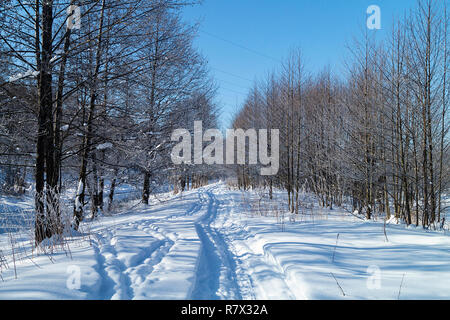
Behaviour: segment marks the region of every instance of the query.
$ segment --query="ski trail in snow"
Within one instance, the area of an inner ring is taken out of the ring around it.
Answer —
[[[224,190],[219,183],[189,192],[179,199],[174,199],[158,209],[169,213],[157,217],[143,214],[141,219],[130,220],[97,230],[97,239],[93,244],[97,262],[97,270],[102,280],[98,292],[99,296],[91,295],[93,299],[181,299],[208,300],[225,299],[229,300],[276,299],[294,299],[299,297],[290,288],[286,272],[271,253],[270,246],[266,246],[244,225],[240,221],[234,210],[240,204]]]
[[[220,186],[216,184],[194,190],[180,199],[175,199],[161,208],[170,213],[159,217],[143,215],[141,219],[123,223],[115,227],[103,228],[97,232],[98,241],[93,244],[97,262],[97,270],[102,280],[98,298],[103,299],[175,299],[213,300],[218,299],[248,300],[260,297],[275,298],[269,294],[273,291],[274,284],[278,287],[282,287],[288,298],[295,298],[285,284],[285,276],[274,263],[267,255],[253,252],[252,248],[246,247],[246,254],[240,254],[243,245],[251,236],[243,226],[230,221],[236,204],[230,197],[222,193]]]
[[[242,297],[246,300],[255,299],[304,299],[304,296],[297,297],[290,286],[285,272],[265,247],[259,248],[258,243],[260,243],[258,237],[245,227],[235,215],[235,208],[238,206],[234,199],[225,193],[220,195],[224,207],[222,211],[225,212],[216,220],[216,225],[220,225],[220,228],[236,262],[236,272],[239,276],[238,281],[240,284]]]
[[[275,215],[252,215],[240,190],[231,190],[223,183],[218,183],[185,192],[162,203],[138,207],[110,217],[102,217],[88,225],[89,237],[73,237],[70,257],[63,253],[57,253],[50,263],[45,255],[37,255],[34,261],[19,261],[18,270],[19,278],[15,279],[14,270],[6,270],[0,290],[0,298],[39,299],[155,299],[160,300],[213,299],[273,300],[286,299],[397,299],[402,276],[407,271],[402,290],[402,298],[414,299],[435,298],[448,299],[450,269],[448,259],[450,243],[448,235],[395,225],[389,225],[389,243],[384,240],[383,225],[378,222],[361,222],[338,210],[328,213],[321,219],[321,209],[316,207],[319,217],[311,219],[304,215],[301,220],[288,222],[281,232]],[[370,266],[379,266],[383,276],[381,289],[371,290],[367,287]],[[78,266],[81,276],[79,289],[69,288],[67,281],[72,279],[67,272],[72,266]],[[335,278],[345,291],[345,298],[336,283]],[[336,234],[340,234],[339,246],[336,246]],[[0,244],[9,240],[0,236]],[[313,201],[307,195],[304,201]],[[336,251],[336,259],[330,259]]]
[[[102,276],[102,282],[100,291],[102,294],[101,298],[106,300],[131,299],[135,298],[135,292],[140,290],[140,286],[155,267],[169,251],[173,245],[173,241],[166,235],[158,231],[158,228],[149,226],[149,221],[143,220],[134,223],[130,223],[124,227],[125,231],[128,228],[134,230],[134,236],[123,236],[120,232],[104,229],[97,234],[97,244],[94,243],[94,249],[97,256],[98,266],[98,271]],[[120,249],[128,249],[134,247],[130,253]],[[135,246],[137,242],[142,242],[140,246]]]
[[[153,230],[158,232],[171,240],[170,248],[161,251],[147,261],[145,265],[152,264],[151,271],[144,277],[140,278],[134,290],[134,299],[185,299],[191,296],[197,278],[196,274],[201,248],[201,242],[196,231],[195,223],[204,216],[206,211],[207,199],[204,194],[203,188],[201,188],[184,196],[180,200],[192,203],[187,210],[177,211],[161,219],[149,221],[142,226],[143,230]],[[176,203],[171,203],[168,207],[177,207]],[[144,269],[140,267],[135,270]],[[157,261],[153,261],[156,257]]]
[[[265,245],[236,217],[235,208],[239,204],[217,184],[195,190],[182,199],[181,204],[185,209],[158,218],[147,217],[127,223],[119,228],[103,229],[98,232],[98,244],[94,245],[98,263],[98,271],[102,278],[100,299],[182,299],[207,300],[226,299],[230,300],[275,299],[288,299],[305,298],[294,293],[296,288],[290,288],[290,280],[286,272],[271,252],[270,247]],[[179,208],[176,198],[173,202],[167,203],[165,208]]]
[[[238,300],[242,299],[236,275],[236,265],[231,253],[221,234],[216,228],[212,227],[212,223],[216,218],[221,204],[210,190],[205,193],[208,199],[208,205],[207,212],[203,218],[196,224],[197,233],[202,243],[202,247],[197,274],[197,279],[196,286],[193,292],[192,298],[197,300],[200,299],[233,299]]]
[[[96,260],[102,261],[101,265],[103,266],[104,272],[113,283],[112,288],[110,286],[110,293],[102,298],[107,299],[128,299],[130,295],[130,281],[125,272],[126,268],[123,262],[117,258],[117,252],[112,242],[113,234],[110,230],[105,230],[106,236],[99,234],[96,236],[101,244],[96,251],[99,255]]]

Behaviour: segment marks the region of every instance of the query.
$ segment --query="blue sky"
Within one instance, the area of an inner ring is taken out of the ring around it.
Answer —
[[[360,36],[366,26],[367,8],[371,5],[378,5],[381,10],[382,29],[377,31],[377,37],[385,37],[389,32],[394,17],[402,15],[417,4],[415,0],[270,0],[204,0],[203,4],[185,9],[184,16],[185,20],[191,22],[198,21],[202,24],[195,44],[207,59],[212,73],[220,87],[217,101],[222,110],[221,123],[222,127],[228,127],[232,114],[242,106],[246,94],[251,87],[254,79],[264,78],[268,72],[279,67],[292,48],[301,47],[307,69],[315,74],[328,65],[336,74],[343,73],[343,63],[348,55],[346,44],[350,44],[353,38]]]

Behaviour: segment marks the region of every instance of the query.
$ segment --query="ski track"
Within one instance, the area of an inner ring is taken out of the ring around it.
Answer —
[[[118,242],[117,238],[113,232],[107,230],[101,233],[107,234],[104,236],[99,232],[98,237],[100,245],[96,247],[97,259],[99,262],[101,273],[106,276],[103,281],[102,286],[107,293],[102,299],[116,299],[120,300],[133,299],[135,295],[134,291],[139,288],[144,279],[153,271],[154,266],[158,264],[173,245],[173,241],[167,238],[150,242],[150,246],[140,249],[138,253],[131,257],[127,263],[119,257],[115,244]],[[137,225],[132,223],[128,226],[134,226],[146,232],[149,236],[153,237],[157,231],[152,228],[145,227],[145,223]],[[111,289],[111,282],[113,284]]]
[[[200,299],[231,299],[238,300],[242,299],[240,292],[240,287],[237,280],[236,271],[236,264],[230,251],[220,232],[211,225],[216,218],[222,202],[217,200],[210,189],[206,193],[208,200],[207,214],[196,224],[197,233],[202,243],[202,249],[200,259],[200,264],[197,273],[197,279],[196,286],[193,292],[192,298],[197,300]]]
[[[224,233],[224,238],[229,245],[235,258],[237,268],[242,292],[242,298],[246,300],[259,299],[305,299],[303,294],[296,295],[289,286],[286,273],[271,253],[267,246],[262,247],[263,254],[254,248],[250,243],[258,243],[258,235],[251,234],[244,224],[235,223],[236,219],[231,218],[237,205],[234,200],[228,195],[226,200],[221,203],[229,203],[225,208],[225,212],[216,223],[222,223],[222,229]],[[226,222],[230,225],[225,226]]]
[[[224,200],[218,200],[216,194],[217,184],[199,189],[194,193],[197,198],[184,212],[167,215],[158,219],[150,218],[128,223],[120,229],[104,228],[97,233],[97,241],[92,241],[98,264],[97,270],[102,280],[98,296],[91,298],[104,299],[169,299],[174,298],[199,300],[208,299],[255,299],[252,286],[263,279],[248,276],[248,271],[253,265],[244,262],[249,256],[238,256],[230,238],[237,236],[226,233],[227,228],[223,228],[232,208],[224,205]],[[178,279],[186,294],[182,295],[183,290],[178,295],[168,289],[177,279],[170,279],[171,274],[179,271],[179,263],[184,263],[182,254],[184,250],[194,251],[194,256],[190,257],[192,275],[184,279]],[[131,253],[124,253],[120,246],[128,241],[132,244],[138,241],[142,244]],[[134,229],[135,239],[120,236],[128,229]],[[162,287],[166,287],[165,295],[160,296]],[[261,260],[262,256],[255,255],[255,260]],[[197,245],[198,250],[192,250],[192,245]],[[245,232],[241,229],[241,236]],[[239,228],[235,224],[234,229]],[[151,292],[157,292],[158,296]]]
[[[255,299],[264,296],[261,292],[274,292],[272,284],[266,277],[274,275],[273,263],[264,256],[254,251],[251,246],[246,247],[247,253],[242,255],[240,250],[250,238],[244,226],[237,223],[232,223],[235,203],[233,198],[225,192],[223,183],[217,183],[208,186],[185,192],[164,202],[138,208],[109,217],[102,217],[86,226],[90,233],[88,244],[81,239],[72,259],[61,260],[61,268],[54,266],[58,271],[58,283],[66,281],[66,266],[80,266],[82,273],[81,288],[76,292],[60,285],[53,291],[51,278],[46,278],[49,298],[68,297],[74,296],[78,299],[103,300],[138,300],[142,299],[175,300],[189,299],[198,300],[210,299],[245,300]],[[281,271],[276,277],[283,279]],[[256,273],[252,268],[259,269]],[[290,293],[289,298],[295,297]]]
[[[398,299],[399,283],[404,278],[402,298],[448,297],[450,267],[447,263],[450,245],[448,235],[389,225],[388,230],[389,242],[385,242],[384,225],[378,222],[355,221],[339,212],[327,212],[326,219],[290,221],[282,231],[274,216],[253,216],[249,212],[241,192],[228,189],[224,183],[218,183],[182,193],[164,202],[138,208],[109,217],[102,217],[88,225],[89,242],[74,237],[70,257],[63,253],[57,254],[50,264],[43,255],[35,257],[40,269],[28,262],[21,263],[18,279],[14,279],[14,270],[9,270],[0,286],[0,298],[46,299],[140,300],[145,299],[168,300],[225,300],[334,299],[351,298]],[[81,272],[81,288],[74,291],[67,286],[67,269],[71,266],[78,266]],[[382,284],[379,289],[368,288],[369,266],[380,267]]]

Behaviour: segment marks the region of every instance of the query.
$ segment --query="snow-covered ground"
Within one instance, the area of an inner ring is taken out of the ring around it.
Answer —
[[[276,209],[280,200],[258,202],[257,193],[229,190],[224,183],[216,183],[181,195],[161,194],[148,207],[140,205],[134,206],[120,214],[104,216],[93,222],[85,221],[82,225],[83,232],[70,239],[66,248],[50,255],[42,252],[31,252],[30,240],[23,236],[16,244],[16,269],[8,243],[12,234],[0,233],[0,247],[6,254],[8,268],[2,263],[0,286],[0,299],[423,299],[450,299],[450,237],[444,232],[427,231],[393,224],[386,225],[386,235],[383,222],[367,222],[338,209],[331,211],[315,207],[311,197],[305,196],[301,213],[297,216],[285,215],[283,209]]]

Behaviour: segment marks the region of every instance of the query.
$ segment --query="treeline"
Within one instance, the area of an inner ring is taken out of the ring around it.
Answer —
[[[418,1],[417,8],[404,18],[396,21],[390,36],[385,42],[374,41],[373,31],[367,31],[360,41],[356,41],[351,47],[351,59],[347,62],[348,72],[345,77],[336,77],[328,68],[315,77],[308,73],[299,50],[294,51],[281,67],[281,71],[272,73],[263,81],[258,82],[250,92],[243,108],[236,116],[232,125],[236,128],[255,128],[280,129],[280,170],[276,176],[261,178],[255,166],[236,166],[239,187],[246,188],[257,185],[267,186],[271,198],[273,185],[287,190],[290,211],[299,213],[299,193],[303,190],[314,191],[323,207],[332,207],[351,199],[354,210],[370,219],[376,214],[386,214],[387,219],[394,217],[407,223],[438,228],[444,224],[442,194],[449,186],[449,124],[448,120],[449,78],[448,16],[445,2],[438,0]]]
[[[72,228],[76,229],[88,212],[94,219],[105,202],[110,207],[114,198],[115,189],[121,180],[136,186],[142,191],[142,203],[148,203],[151,190],[179,175],[179,168],[174,168],[170,162],[171,132],[176,128],[185,127],[193,118],[216,125],[215,87],[208,74],[206,62],[192,45],[198,26],[185,24],[180,17],[182,8],[196,1],[172,0],[135,0],[131,1],[101,0],[51,0],[21,1],[11,0],[0,2],[0,172],[3,192],[23,192],[26,186],[25,178],[28,172],[34,174],[36,215],[35,232],[36,243],[62,232],[61,211],[61,194],[66,187],[74,188]],[[189,168],[191,174],[201,174],[201,168]],[[105,183],[109,183],[108,202],[105,194]]]

